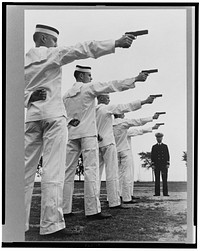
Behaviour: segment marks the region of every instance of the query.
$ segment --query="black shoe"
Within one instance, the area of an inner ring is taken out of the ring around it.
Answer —
[[[155,194],[152,196],[160,196],[160,194]]]
[[[124,207],[121,205],[117,205],[119,206],[109,207],[111,209],[130,209],[128,207]]]
[[[88,220],[101,220],[109,218],[113,217],[112,216],[111,214],[99,213],[96,214],[87,216],[86,216]]]
[[[58,237],[61,237],[75,235],[79,234],[81,231],[70,229],[64,228],[64,229],[57,231],[56,232],[44,235],[39,235],[46,238]]]
[[[71,212],[72,213],[64,214],[64,218],[69,218],[75,216],[75,214]]]
[[[165,195],[162,196],[169,196],[169,194]]]
[[[132,196],[132,200],[139,199],[141,198],[137,196]]]
[[[134,204],[138,202],[134,200],[131,200],[127,202],[125,201],[123,201],[123,204]]]

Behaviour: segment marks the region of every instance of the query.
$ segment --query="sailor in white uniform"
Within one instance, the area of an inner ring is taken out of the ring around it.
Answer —
[[[155,124],[153,127],[143,128],[136,128],[132,127],[128,129],[127,135],[127,139],[130,147],[130,152],[132,160],[131,165],[132,163],[130,171],[131,177],[131,194],[132,200],[136,199],[140,199],[138,198],[140,197],[134,196],[134,168],[135,170],[134,166],[133,149],[131,140],[133,137],[142,135],[147,133],[151,133],[154,130],[158,129],[160,125]]]
[[[117,208],[115,207],[124,208],[120,206],[121,202],[120,199],[119,186],[118,167],[118,163],[117,152],[113,130],[113,114],[122,114],[128,112],[134,111],[139,109],[148,101],[146,100],[142,101],[138,100],[125,104],[109,105],[110,101],[109,93],[97,96],[98,104],[96,108],[97,130],[102,139],[99,143],[99,154],[100,184],[101,187],[101,180],[103,171],[105,166],[106,177],[106,181],[107,197],[110,208]]]
[[[132,196],[132,181],[131,177],[132,169],[132,159],[131,155],[130,146],[127,139],[127,133],[129,128],[135,126],[141,126],[147,123],[152,121],[155,117],[151,117],[136,119],[124,119],[124,114],[120,115],[116,114],[113,116],[115,117],[113,125],[113,129],[118,155],[119,180],[120,190],[120,195],[122,198],[123,203],[128,204],[134,203],[131,196]],[[155,98],[150,97],[152,100],[151,104]],[[160,115],[156,115],[156,118],[158,116]]]
[[[75,60],[89,58],[97,58],[115,52],[116,47],[129,48],[134,38],[130,36],[122,36],[119,40],[94,41],[90,41],[78,44],[74,46],[57,46],[58,30],[49,26],[38,24],[33,37],[35,44],[35,48],[30,49],[26,54],[25,59],[25,106],[27,109],[25,129],[25,204],[26,210],[25,231],[29,230],[29,220],[31,201],[35,175],[41,155],[43,153],[43,171],[41,183],[41,207],[40,230],[40,234],[45,235],[57,232],[65,228],[65,224],[62,207],[63,205],[63,192],[65,165],[67,128],[67,117],[61,95],[62,66],[70,63]],[[35,90],[46,89],[46,99],[35,102],[31,102],[31,96]]]

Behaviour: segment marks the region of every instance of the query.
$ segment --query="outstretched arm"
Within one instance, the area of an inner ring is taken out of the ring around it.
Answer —
[[[115,52],[115,48],[129,48],[136,37],[132,35],[123,35],[122,37],[116,40],[95,41],[95,40],[83,42],[84,43],[79,43],[74,46],[67,47],[58,47],[59,57],[56,58],[58,64],[62,65],[70,63],[76,60],[90,58],[95,58],[95,59],[105,55],[110,54]]]
[[[133,128],[129,128],[127,134],[128,137],[134,137],[139,135],[143,135],[143,134],[152,132],[152,127],[147,128],[137,129]]]
[[[153,121],[152,117],[145,117],[147,118],[133,119],[125,119],[123,123],[123,126],[128,129],[129,128],[135,126],[141,126],[149,122],[152,122]]]
[[[141,101],[139,100],[138,100],[125,104],[109,105],[107,105],[107,111],[111,114],[121,114],[137,110],[141,108]]]
[[[135,77],[129,78],[122,80],[115,80],[107,82],[102,83],[100,82],[92,82],[86,86],[88,86],[88,92],[92,95],[97,96],[101,94],[124,91],[133,88],[135,88],[135,82],[142,82],[146,81],[148,74],[144,73],[140,73],[139,75]]]

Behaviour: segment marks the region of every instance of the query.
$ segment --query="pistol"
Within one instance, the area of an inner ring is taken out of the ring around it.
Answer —
[[[166,112],[156,112],[156,114],[161,115],[162,114],[166,114]]]
[[[130,33],[130,35],[139,36],[148,34],[148,30],[141,30],[137,31],[131,32],[126,32],[125,35],[129,35]]]
[[[150,97],[157,98],[158,97],[162,97],[162,94],[156,94],[154,95],[150,95]]]
[[[156,125],[164,125],[164,123],[156,123]]]
[[[158,69],[151,69],[149,70],[142,70],[143,74],[145,72],[149,74],[151,73],[155,73],[158,72]]]

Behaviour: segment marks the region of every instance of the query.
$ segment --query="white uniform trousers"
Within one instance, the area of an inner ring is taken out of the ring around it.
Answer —
[[[134,186],[134,164],[132,160],[131,173],[131,196],[133,196]]]
[[[110,144],[110,145],[99,148],[99,152],[100,174],[100,186],[101,188],[101,181],[103,170],[105,164],[106,180],[107,198],[109,203],[109,207],[112,207],[120,205],[120,199],[119,186],[118,167],[118,163],[116,146],[114,144]],[[100,189],[99,190],[99,197],[100,195]]]
[[[134,162],[133,158],[132,153],[130,153],[132,158],[131,159],[131,173],[130,171],[131,175],[131,194],[133,197],[134,185]]]
[[[74,188],[74,183],[75,173],[79,157],[81,153],[83,157],[84,175],[84,195],[85,215],[92,215],[101,212],[101,208],[99,199],[98,195],[99,185],[99,153],[98,146],[97,137],[86,137],[77,139],[68,140],[66,152],[66,163],[64,188],[63,201],[63,210],[64,214],[68,214],[68,213],[72,212],[72,200]]]
[[[43,157],[43,172],[41,178],[41,204],[40,227],[40,234],[47,234],[55,232],[65,228],[65,222],[63,216],[62,206],[63,200],[63,190],[64,180],[65,160],[66,144],[67,130],[66,117],[59,117],[57,118],[52,118],[39,121],[29,122],[25,124],[26,129],[25,130],[25,196],[26,218],[25,232],[29,229],[29,220],[32,194],[34,185],[34,181],[38,163],[42,153]]]
[[[131,153],[130,150],[126,150],[124,151],[118,152],[118,160],[119,178],[120,196],[122,196],[123,201],[127,201],[126,202],[131,200],[132,188],[132,184],[131,171],[132,165],[131,161],[132,161],[131,157]]]

